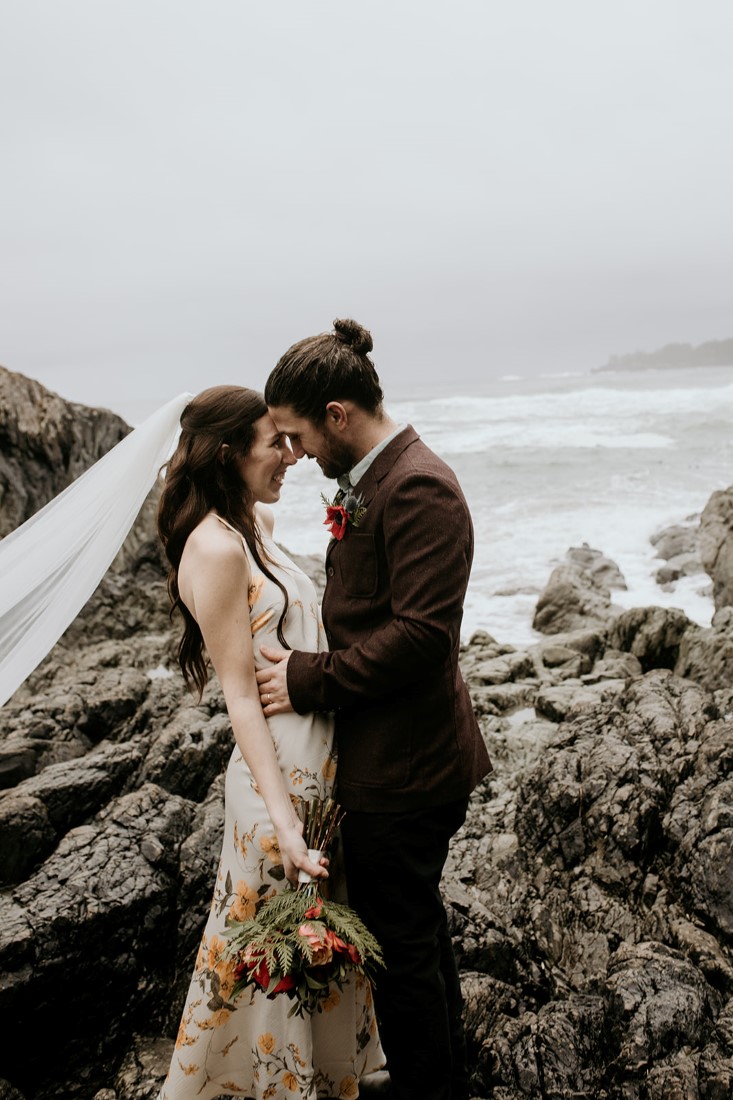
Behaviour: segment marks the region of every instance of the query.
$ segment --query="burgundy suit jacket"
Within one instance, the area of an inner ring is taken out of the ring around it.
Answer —
[[[339,801],[347,811],[388,812],[438,805],[466,796],[492,768],[458,664],[461,619],[473,552],[473,530],[468,507],[453,471],[422,443],[414,429],[406,426],[378,455],[356,488],[367,510],[358,527],[350,525],[341,541],[331,540],[326,559],[327,584],[323,602],[323,618],[330,649],[323,653],[292,652],[286,671],[291,702],[296,712],[335,711],[338,756],[337,784]]]

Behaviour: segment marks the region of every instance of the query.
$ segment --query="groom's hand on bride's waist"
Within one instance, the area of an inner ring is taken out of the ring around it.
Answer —
[[[260,700],[266,717],[282,713],[294,712],[290,701],[287,684],[287,664],[291,651],[269,646],[262,645],[259,650],[266,659],[273,662],[271,666],[257,671],[256,675],[260,696]]]

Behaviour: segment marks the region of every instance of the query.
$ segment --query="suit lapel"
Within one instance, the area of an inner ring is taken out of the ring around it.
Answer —
[[[379,453],[358,483],[353,489],[354,495],[362,498],[361,503],[363,507],[367,508],[375,496],[381,481],[392,468],[399,455],[411,444],[420,438],[412,426],[408,425]],[[334,548],[338,543],[337,539],[331,538],[326,551],[326,564]],[[347,531],[343,539],[349,539]]]

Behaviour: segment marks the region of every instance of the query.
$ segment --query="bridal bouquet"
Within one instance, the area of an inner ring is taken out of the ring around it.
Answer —
[[[317,882],[302,872],[297,886],[271,898],[262,905],[253,920],[230,921],[225,933],[230,939],[229,953],[234,956],[236,981],[231,996],[233,1001],[247,986],[262,989],[270,998],[283,993],[295,1002],[287,1015],[319,1012],[333,982],[340,990],[351,973],[361,974],[371,981],[375,970],[383,963],[379,944],[352,909],[323,897]],[[333,800],[316,798],[301,804],[305,841],[314,862],[326,851],[343,816],[341,809]]]

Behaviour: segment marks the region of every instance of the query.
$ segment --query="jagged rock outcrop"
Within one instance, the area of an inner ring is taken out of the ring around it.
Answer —
[[[733,605],[733,486],[713,493],[705,507],[700,519],[699,540],[700,554],[703,566],[713,580],[713,596],[716,609]]]
[[[130,429],[123,419],[110,411],[91,408],[64,400],[35,381],[0,367],[0,537],[18,526],[124,437]]]
[[[446,888],[458,943],[466,949],[462,960],[476,1095],[512,1100],[524,1097],[586,1097],[590,1100],[668,1100],[670,1096],[713,1097],[728,1095],[733,1075],[730,1019],[733,1006],[733,893],[730,888],[733,841],[729,835],[729,758],[733,727],[710,693],[661,669],[636,679],[614,697],[560,725],[527,758],[520,776],[495,753],[496,773],[486,782],[489,798],[473,797],[466,827],[454,846]],[[492,750],[501,724],[506,738],[506,719],[484,719]]]
[[[626,589],[626,583],[617,566],[600,552],[585,544],[581,547],[568,549],[564,562],[555,568],[538,600],[533,621],[534,629],[545,634],[555,634],[563,632],[604,626],[613,619],[614,611],[611,605],[611,588]]]

